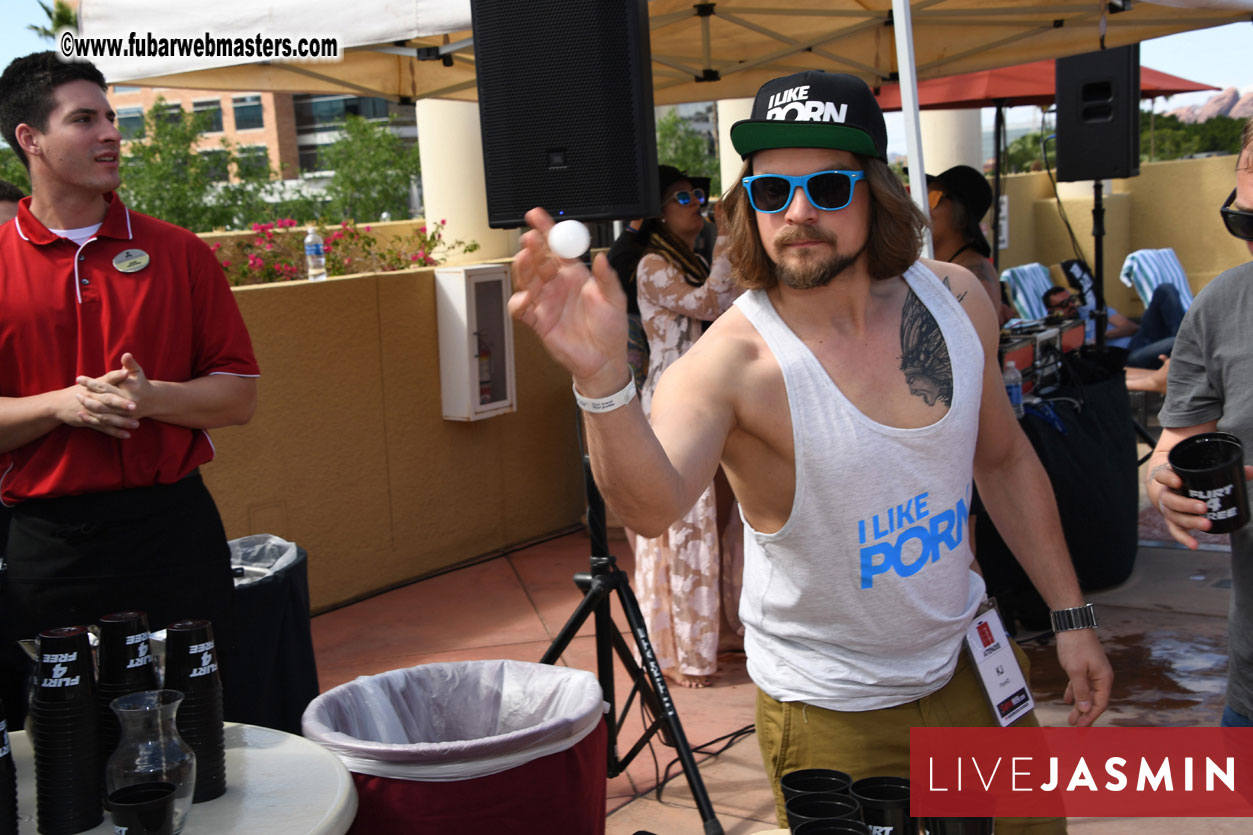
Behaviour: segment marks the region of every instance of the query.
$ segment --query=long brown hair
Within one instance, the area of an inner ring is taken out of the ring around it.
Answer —
[[[657,254],[675,268],[680,271],[685,282],[691,286],[698,287],[704,285],[710,273],[710,266],[682,239],[677,235],[659,218],[648,218],[641,227],[636,239],[645,240],[645,252]]]
[[[865,173],[871,196],[870,228],[866,246],[867,268],[872,278],[882,280],[902,274],[919,256],[927,223],[922,213],[912,201],[900,180],[884,162],[873,158],[855,155]],[[743,177],[752,175],[751,157],[743,167],[739,179],[720,201],[725,229],[730,237],[728,256],[738,283],[747,289],[770,289],[778,283],[775,264],[768,256],[761,241],[755,215],[742,182]]]

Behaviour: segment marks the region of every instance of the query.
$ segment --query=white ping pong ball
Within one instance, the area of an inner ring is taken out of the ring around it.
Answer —
[[[564,220],[553,226],[548,233],[547,240],[550,250],[559,257],[566,259],[576,259],[589,249],[590,241],[590,233],[584,224],[576,220]]]

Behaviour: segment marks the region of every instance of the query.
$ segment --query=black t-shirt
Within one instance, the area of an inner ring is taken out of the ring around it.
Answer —
[[[632,315],[639,316],[635,276],[635,270],[645,251],[645,242],[641,239],[639,231],[628,226],[618,237],[611,246],[607,254],[608,261],[617,274],[623,289],[627,296],[627,312]]]

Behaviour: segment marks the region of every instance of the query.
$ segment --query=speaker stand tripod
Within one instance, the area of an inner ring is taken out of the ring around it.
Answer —
[[[598,678],[609,709],[608,778],[620,775],[658,732],[664,743],[675,748],[703,823],[705,835],[722,835],[723,830],[716,817],[650,641],[637,600],[630,587],[627,575],[618,568],[615,558],[609,554],[604,504],[592,476],[590,459],[584,454],[583,464],[588,503],[588,526],[591,539],[591,572],[575,574],[574,581],[584,592],[584,597],[539,662],[554,665],[588,617],[594,615]],[[618,757],[618,738],[637,693],[651,721],[625,756]],[[610,607],[611,595],[616,593],[644,666],[637,663],[626,641],[612,619]],[[616,712],[614,653],[625,667],[632,686],[620,713]]]

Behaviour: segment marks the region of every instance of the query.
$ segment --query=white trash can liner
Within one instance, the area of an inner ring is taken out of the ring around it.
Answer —
[[[299,559],[301,551],[296,544],[271,534],[255,534],[229,541],[232,567],[245,569],[245,576],[236,580],[236,587],[250,583],[269,575],[282,572]]]
[[[514,660],[493,660],[428,664],[355,679],[316,697],[303,715],[303,734],[335,752],[350,771],[374,776],[423,781],[452,781],[488,776],[572,747],[593,731],[607,709],[598,680],[588,671]]]

